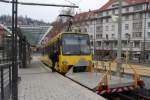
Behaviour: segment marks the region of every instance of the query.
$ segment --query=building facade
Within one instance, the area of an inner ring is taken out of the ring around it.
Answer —
[[[77,31],[89,33],[91,40],[91,44],[93,44],[94,51],[100,54],[104,54],[102,53],[108,51],[113,55],[111,56],[115,56],[117,51],[118,31],[118,22],[113,20],[114,17],[118,16],[118,9],[119,3],[115,0],[109,0],[106,4],[99,9],[92,11],[76,14],[74,17],[72,28],[73,31]],[[130,51],[131,56],[132,54],[133,59],[143,59],[150,60],[150,0],[122,0],[122,48],[123,52],[128,51]]]

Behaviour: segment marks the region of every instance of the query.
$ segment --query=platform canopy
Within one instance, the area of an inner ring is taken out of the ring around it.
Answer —
[[[49,26],[21,26],[20,28],[22,33],[24,34],[29,42],[30,43],[33,45],[37,45],[40,40],[46,31],[48,30]]]

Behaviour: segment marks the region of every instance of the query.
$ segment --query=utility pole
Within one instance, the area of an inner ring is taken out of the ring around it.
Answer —
[[[143,62],[144,63],[146,59],[145,60],[146,50],[146,42],[145,44],[146,40],[146,24],[147,20],[146,17],[147,19],[147,14],[149,3],[150,2],[146,2],[145,14],[144,23],[144,32],[143,45],[143,52],[142,56]]]
[[[96,34],[95,29],[96,31],[95,27],[96,29],[96,18],[94,21],[94,35],[93,40],[94,38],[93,43],[93,55],[95,61],[96,55]]]
[[[118,0],[119,4],[118,10],[119,12],[118,25],[118,45],[117,58],[117,64],[116,75],[120,77],[121,75],[121,70],[122,64],[121,60],[122,48],[122,41],[121,37],[122,31],[122,0]]]
[[[18,2],[17,4],[18,0],[13,0],[12,3],[12,100],[18,100],[18,71],[17,56],[17,20],[18,6]]]

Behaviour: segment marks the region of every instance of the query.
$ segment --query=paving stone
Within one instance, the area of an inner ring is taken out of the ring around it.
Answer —
[[[19,84],[19,100],[105,100],[102,97],[79,85],[61,75],[57,73],[53,73],[49,70],[47,70],[43,64],[37,61],[37,62],[32,64],[26,69],[21,69],[19,70],[19,74],[21,77],[21,81]]]

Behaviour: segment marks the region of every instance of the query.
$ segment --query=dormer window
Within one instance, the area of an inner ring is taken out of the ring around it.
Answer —
[[[148,16],[150,19],[150,13],[149,11]]]
[[[115,13],[115,9],[114,10],[113,8],[112,13],[114,16],[116,12]]]
[[[109,12],[107,10],[106,15],[109,15]]]
[[[119,4],[113,4],[112,7],[114,8],[119,6]]]
[[[142,10],[143,8],[143,6],[141,5],[137,5],[135,6],[134,7],[134,11]]]
[[[103,15],[102,11],[100,14],[99,12],[99,16],[102,17]]]

